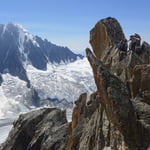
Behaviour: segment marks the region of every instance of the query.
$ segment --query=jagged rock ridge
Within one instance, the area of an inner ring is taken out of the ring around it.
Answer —
[[[91,50],[87,49],[87,56],[91,65],[93,69],[94,76],[97,87],[97,92],[91,98],[87,105],[82,105],[83,103],[86,104],[85,99],[80,100],[80,104],[77,105],[74,113],[78,112],[78,116],[72,118],[72,124],[76,123],[76,118],[81,118],[79,122],[71,129],[72,133],[69,140],[68,149],[66,150],[70,150],[74,148],[77,150],[102,150],[106,148],[118,150],[147,150],[150,145],[150,110],[149,99],[150,89],[149,78],[150,80],[149,72],[150,64],[149,66],[150,47],[148,43],[144,42],[142,43],[140,56],[137,54],[131,51],[120,61],[120,57],[118,49],[116,48],[118,43],[124,36],[123,32],[118,22],[113,18],[109,17],[98,22],[95,26],[90,33],[91,34],[90,39],[95,56],[93,54]],[[87,115],[92,106],[94,110],[91,115]],[[101,47],[103,41],[107,43]],[[79,111],[81,110],[80,106],[85,109],[81,109],[85,111]],[[95,106],[95,100],[98,103]]]
[[[96,25],[90,32],[90,41],[92,45],[94,53],[94,55],[90,49],[86,50],[88,59],[90,63],[93,70],[94,77],[97,87],[97,91],[91,95],[91,96],[87,103],[87,97],[86,93],[82,94],[79,98],[75,103],[76,105],[73,112],[72,117],[72,122],[68,124],[69,126],[69,131],[66,137],[67,143],[64,148],[66,150],[107,150],[105,149],[114,150],[148,150],[150,147],[150,87],[149,81],[150,77],[149,73],[150,69],[149,59],[150,53],[150,48],[149,43],[143,42],[141,48],[141,53],[137,54],[131,51],[127,53],[127,54],[124,58],[120,60],[119,52],[116,47],[121,38],[124,38],[124,35],[120,25],[116,19],[110,17],[100,20]],[[2,145],[2,150],[4,146],[14,146],[13,143],[8,144],[8,140]],[[42,143],[38,148],[42,150]],[[66,129],[66,124],[63,128]],[[52,149],[55,150],[56,148]]]

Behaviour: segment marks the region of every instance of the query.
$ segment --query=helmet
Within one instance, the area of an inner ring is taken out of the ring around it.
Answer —
[[[131,35],[130,38],[130,40],[135,36],[133,35]]]

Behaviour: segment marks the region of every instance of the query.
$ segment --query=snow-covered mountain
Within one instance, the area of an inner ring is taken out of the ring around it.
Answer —
[[[60,65],[49,64],[47,70],[45,71],[39,70],[34,67],[30,65],[28,66],[26,70],[28,79],[29,79],[31,83],[31,87],[29,89],[26,85],[26,82],[18,78],[13,76],[8,73],[4,74],[2,74],[2,79],[3,81],[0,87],[0,117],[9,115],[11,113],[10,112],[18,114],[20,112],[26,111],[31,109],[32,106],[48,106],[64,108],[71,108],[74,101],[78,98],[81,93],[89,93],[89,94],[96,90],[94,80],[92,75],[92,71],[89,64],[87,59],[85,58],[76,61],[72,63]]]
[[[68,108],[72,107],[73,103],[78,97],[82,92],[90,93],[95,90],[95,86],[94,81],[92,76],[92,72],[87,59],[80,55],[75,54],[66,47],[57,46],[53,44],[46,40],[44,40],[37,36],[34,36],[31,34],[20,25],[11,23],[6,25],[0,25],[0,85],[0,103],[2,104],[0,107],[0,116],[5,115],[9,112],[17,113],[30,109],[31,106],[39,107],[40,106],[50,106],[55,107]]]
[[[29,85],[29,81],[26,75],[26,66],[30,64],[31,65],[38,69],[42,70],[46,70],[47,68],[47,63],[51,62],[52,63],[58,63],[72,62],[78,59],[79,58],[83,58],[83,56],[79,55],[73,53],[69,48],[65,47],[58,46],[52,43],[45,39],[45,40],[37,36],[34,36],[31,34],[20,25],[9,23],[11,24],[4,25],[0,25],[0,72],[2,73],[6,73],[8,72],[13,75],[17,76],[21,79],[27,81]]]
[[[92,71],[87,58],[83,58],[72,63],[59,65],[49,64],[46,71],[39,70],[36,68],[30,65],[27,68],[27,76],[31,82],[31,86],[29,89],[26,85],[26,82],[18,78],[7,73],[1,75],[3,81],[0,87],[0,132],[1,130],[0,139],[0,143],[4,141],[7,136],[9,131],[12,126],[12,122],[16,119],[19,114],[30,111],[37,108],[34,106],[38,105],[41,107],[48,107],[46,106],[54,107],[58,107],[63,109],[67,109],[67,115],[69,121],[71,118],[71,114],[73,103],[78,98],[80,94],[85,92],[89,94],[96,90],[95,83],[93,79]]]
[[[63,109],[67,109],[68,118],[70,121],[73,102],[78,99],[79,95],[83,93],[88,93],[89,95],[96,90],[95,82],[94,82],[92,70],[87,59],[80,55],[75,54],[66,47],[57,46],[51,43],[46,40],[42,40],[40,37],[34,36],[28,32],[22,27],[19,25],[11,24],[6,25],[0,25],[0,134],[0,143],[4,140],[12,126],[12,122],[16,119],[19,114],[30,111],[39,107],[58,107]]]

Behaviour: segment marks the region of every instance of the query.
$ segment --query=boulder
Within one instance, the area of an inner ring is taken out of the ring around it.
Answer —
[[[55,108],[45,108],[33,111],[26,114],[20,115],[19,119],[15,122],[13,127],[6,141],[0,146],[0,150],[48,150],[52,149],[53,150],[65,150],[67,139],[68,131],[68,126],[65,114],[65,112]]]

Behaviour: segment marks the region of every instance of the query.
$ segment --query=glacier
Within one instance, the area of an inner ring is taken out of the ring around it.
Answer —
[[[48,64],[47,67],[47,71],[42,71],[37,69],[30,65],[27,67],[26,72],[27,70],[27,75],[33,87],[37,91],[39,96],[41,99],[52,98],[56,98],[60,100],[62,99],[66,99],[68,101],[72,102],[76,100],[81,93],[92,93],[96,89],[93,78],[92,71],[89,64],[88,63],[87,58],[84,58],[74,62],[74,63],[65,64],[65,65],[52,64]]]
[[[17,119],[20,114],[28,112],[43,107],[58,107],[66,111],[68,121],[71,121],[72,110],[74,103],[82,93],[87,93],[89,97],[96,89],[95,82],[94,82],[92,70],[88,61],[87,58],[79,54],[75,54],[70,50],[66,47],[58,46],[52,43],[37,36],[31,34],[19,24],[11,24],[6,25],[0,25],[0,34],[2,47],[0,50],[2,55],[0,59],[1,69],[1,75],[3,81],[0,86],[0,144],[4,141],[13,125],[13,122]],[[8,49],[9,46],[12,49]],[[9,39],[9,42],[6,40]]]
[[[74,103],[74,101],[78,99],[79,95],[83,93],[87,93],[89,95],[96,90],[95,82],[94,82],[92,70],[88,61],[86,57],[83,59],[79,59],[75,62],[64,64],[66,63],[59,64],[55,63],[53,64],[49,62],[47,65],[47,70],[45,71],[39,70],[31,65],[26,65],[26,72],[29,79],[31,83],[31,88],[27,88],[27,84],[25,81],[21,80],[17,77],[13,76],[8,73],[2,75],[3,81],[0,87],[0,144],[5,140],[12,126],[13,121],[17,119],[20,114],[28,112],[34,109],[38,109],[37,107],[33,106],[29,103],[29,99],[32,99],[32,95],[33,89],[37,92],[39,97],[42,102],[44,101],[47,102],[49,98],[52,99],[57,99],[55,105],[52,103],[46,103],[40,107],[59,107],[62,109],[67,109],[67,117],[68,121],[71,121],[71,117],[72,109],[68,103]]]

